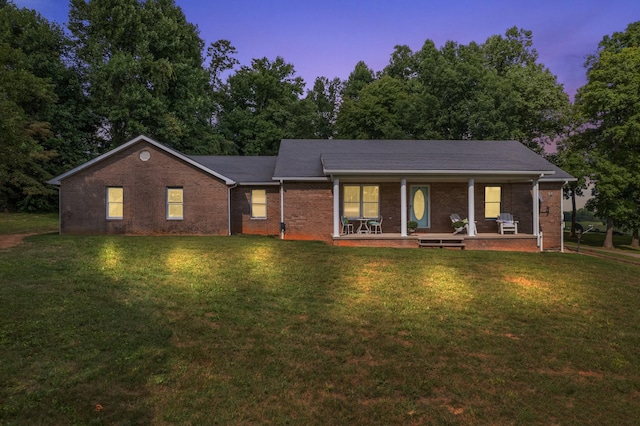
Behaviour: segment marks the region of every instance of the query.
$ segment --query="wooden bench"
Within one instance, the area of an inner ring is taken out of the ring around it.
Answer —
[[[418,238],[418,246],[420,247],[443,248],[450,247],[461,248],[463,251],[465,247],[464,237],[453,237],[439,238],[426,237],[422,237]]]

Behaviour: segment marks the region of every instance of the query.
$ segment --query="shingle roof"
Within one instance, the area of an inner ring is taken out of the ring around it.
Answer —
[[[394,173],[437,174],[521,174],[539,175],[543,174],[552,176],[561,170],[517,141],[428,141],[406,140],[282,140],[273,179],[324,178],[329,174],[364,174],[368,172],[390,174]],[[571,176],[563,172],[567,178]]]
[[[278,156],[186,156],[145,136],[140,136],[115,149],[48,181],[51,184],[59,185],[61,180],[97,163],[139,142],[147,142],[184,161],[222,180],[227,184],[272,184],[279,180],[328,180],[331,174],[407,174],[463,176],[468,175],[492,175],[496,174],[534,176],[544,175],[542,181],[559,181],[576,180],[573,177],[516,141],[427,141],[405,140],[282,140]]]
[[[274,183],[272,178],[277,157],[273,156],[187,156],[192,160],[233,180],[238,184],[249,183]]]

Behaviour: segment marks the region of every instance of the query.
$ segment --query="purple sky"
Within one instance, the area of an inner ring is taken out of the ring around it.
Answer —
[[[190,22],[199,26],[201,38],[208,44],[219,39],[228,39],[238,49],[238,58],[243,65],[249,65],[252,58],[283,56],[310,87],[317,76],[347,78],[359,60],[364,60],[370,68],[379,71],[387,64],[395,45],[404,44],[416,52],[427,38],[433,40],[439,48],[448,39],[464,44],[474,41],[481,43],[494,34],[504,34],[507,29],[513,26],[533,31],[534,46],[539,54],[539,60],[555,74],[571,96],[585,83],[584,59],[587,55],[594,52],[603,36],[625,30],[629,23],[640,20],[640,0],[539,0],[535,1],[505,0],[472,1],[468,0],[323,0],[230,0],[224,1],[176,0]],[[38,10],[47,19],[61,23],[67,20],[68,0],[13,0],[17,5]]]

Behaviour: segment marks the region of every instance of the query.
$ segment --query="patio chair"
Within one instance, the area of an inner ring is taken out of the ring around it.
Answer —
[[[518,221],[515,221],[511,213],[500,213],[496,221],[499,226],[499,234],[503,234],[506,232],[513,232],[514,234],[518,234]]]
[[[378,233],[382,234],[382,230],[381,226],[383,221],[383,217],[381,215],[379,218],[369,221],[368,224],[371,233],[377,234]]]
[[[341,218],[342,230],[343,234],[350,234],[354,232],[354,228],[353,224],[351,224],[349,220],[346,216],[342,216]]]
[[[459,233],[464,232],[468,233],[468,219],[461,219],[461,218],[458,214],[454,213],[449,216],[453,227],[455,228],[453,233],[454,235]],[[461,227],[460,224],[464,224]]]

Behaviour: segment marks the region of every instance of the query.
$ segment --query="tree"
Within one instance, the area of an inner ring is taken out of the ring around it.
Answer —
[[[2,111],[0,117],[3,139],[0,158],[0,200],[2,208],[29,210],[45,210],[57,207],[57,192],[43,183],[53,175],[84,162],[91,155],[90,138],[95,128],[93,118],[87,107],[87,98],[77,77],[76,70],[67,64],[69,42],[60,27],[46,20],[33,10],[21,9],[3,0],[0,4],[0,100]]]
[[[4,209],[20,207],[23,200],[34,197],[51,195],[43,184],[43,179],[49,177],[44,170],[44,165],[55,153],[43,149],[43,141],[51,135],[49,124],[39,119],[39,111],[56,98],[51,87],[45,80],[34,76],[25,66],[25,56],[20,50],[11,48],[7,43],[1,43],[0,48],[0,131],[3,141],[0,145],[0,207]]]
[[[172,0],[71,0],[69,27],[74,38],[76,57],[90,96],[92,108],[101,119],[101,133],[104,137],[105,148],[115,147],[140,134],[146,134],[187,153],[215,153],[221,150],[220,141],[211,130],[211,118],[214,112],[209,73],[203,66],[203,42],[200,38],[196,26],[187,22],[183,12]]]
[[[585,138],[585,130],[584,125],[575,113],[575,107],[573,110],[572,118],[569,125],[566,130],[566,135],[556,141],[557,147],[557,153],[552,155],[548,155],[547,159],[575,177],[576,181],[570,182],[563,187],[563,195],[565,199],[570,199],[572,203],[572,208],[570,234],[572,237],[576,237],[576,223],[578,219],[578,211],[576,208],[576,197],[583,196],[587,188],[588,177],[590,172],[589,168],[588,151],[588,142]]]
[[[549,70],[537,62],[537,53],[532,47],[531,31],[519,30],[515,27],[508,30],[505,37],[492,36],[484,44],[470,43],[465,46],[449,40],[439,50],[431,40],[427,40],[419,51],[413,52],[406,46],[396,46],[388,66],[381,72],[376,74],[363,63],[359,62],[344,85],[343,102],[338,115],[337,124],[339,137],[425,139],[517,139],[533,149],[541,152],[544,144],[557,137],[564,129],[569,106],[568,97]]]
[[[603,247],[613,248],[613,225],[630,228],[637,234],[640,211],[639,196],[640,188],[637,181],[640,170],[640,85],[640,21],[629,25],[624,33],[616,32],[610,37],[606,35],[599,44],[597,52],[589,57],[586,64],[587,70],[587,84],[579,89],[576,98],[576,104],[589,124],[584,136],[589,142],[589,157],[592,168],[592,178],[595,183],[591,205],[598,215],[607,219],[607,233]]]
[[[341,138],[358,139],[409,139],[412,135],[407,130],[406,118],[412,106],[410,96],[403,87],[403,81],[389,76],[382,76],[381,78],[363,87],[358,94],[358,99],[345,99],[341,107],[337,123],[338,132]]]
[[[354,71],[350,73],[349,78],[343,83],[342,98],[345,99],[358,99],[360,91],[366,86],[375,80],[375,72],[367,66],[365,62],[361,61],[356,64]]]
[[[243,66],[234,74],[229,77],[223,89],[224,93],[218,120],[218,128],[225,139],[232,142],[233,146],[231,152],[242,155],[273,155],[277,153],[281,138],[302,138],[313,137],[312,123],[313,119],[313,108],[310,102],[302,102],[300,98],[304,90],[304,82],[301,77],[296,77],[293,65],[285,62],[284,58],[278,57],[273,62],[266,58],[252,60],[251,67]]]
[[[311,124],[313,137],[321,139],[331,139],[335,137],[337,133],[336,126],[337,116],[341,98],[342,82],[337,78],[330,80],[325,77],[317,77],[312,90],[307,91],[306,101],[310,102],[313,106],[313,119]]]

